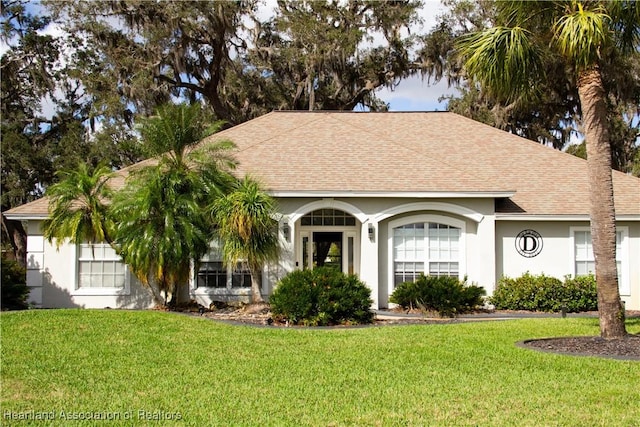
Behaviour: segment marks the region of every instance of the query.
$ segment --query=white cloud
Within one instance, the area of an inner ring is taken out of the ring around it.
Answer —
[[[442,2],[438,0],[425,0],[424,3],[423,8],[419,11],[419,15],[423,21],[421,32],[427,32],[431,30],[436,24],[436,20],[437,16],[443,13],[446,9]]]
[[[0,40],[0,56],[4,55],[9,49],[9,45],[4,42],[5,41]]]
[[[453,87],[449,88],[446,81],[442,80],[436,84],[429,84],[426,79],[422,79],[419,75],[402,80],[394,90],[384,88],[375,94],[381,99],[390,105],[390,111],[429,111],[438,110],[442,111],[447,109],[447,100],[437,101],[441,96],[448,95],[458,95],[457,89]]]

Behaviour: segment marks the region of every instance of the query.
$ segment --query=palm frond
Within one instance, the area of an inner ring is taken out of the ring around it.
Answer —
[[[45,194],[50,198],[49,207],[50,214],[48,219],[43,222],[43,236],[51,243],[55,239],[57,249],[67,239],[75,243],[87,242],[94,243],[105,241],[110,242],[112,223],[107,216],[107,203],[114,194],[107,184],[112,175],[111,171],[107,166],[102,165],[92,168],[86,164],[81,164],[74,170],[65,170],[58,172],[59,181],[48,188]]]
[[[217,200],[211,208],[217,224],[219,236],[223,242],[223,251],[225,260],[232,265],[244,261],[253,267],[278,258],[278,249],[277,222],[273,219],[276,210],[275,201],[261,189],[259,183],[249,177],[245,177],[233,192]]]
[[[617,48],[624,54],[637,54],[640,49],[640,2],[633,0],[619,0],[617,1],[611,1],[606,3],[606,7],[607,13],[610,18],[610,24],[612,28],[612,35],[616,39],[614,41]]]
[[[499,26],[464,36],[457,41],[456,45],[460,54],[464,59],[464,67],[470,77],[480,83],[499,99],[511,101],[523,94],[530,94],[533,89],[533,81],[540,71],[542,53],[536,45],[532,34],[523,27],[507,27]]]
[[[611,42],[611,34],[609,30],[610,18],[601,6],[596,7],[592,10],[585,9],[582,4],[578,2],[574,11],[563,15],[557,20],[554,26],[555,41],[560,52],[574,63],[578,69],[587,69],[597,63],[601,55],[601,50]]]

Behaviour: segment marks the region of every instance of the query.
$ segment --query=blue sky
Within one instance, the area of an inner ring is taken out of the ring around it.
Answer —
[[[447,99],[439,103],[438,98],[444,95],[457,94],[456,88],[449,88],[446,81],[441,81],[437,84],[430,84],[419,76],[415,76],[401,81],[396,90],[383,89],[378,92],[378,96],[383,100],[388,103],[390,107],[390,111],[443,111],[447,109]]]

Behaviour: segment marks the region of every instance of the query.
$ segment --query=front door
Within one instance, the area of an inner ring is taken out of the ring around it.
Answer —
[[[316,267],[332,267],[348,274],[357,274],[359,251],[357,240],[359,225],[355,217],[343,211],[326,208],[311,212],[303,216],[299,222],[299,232],[297,232],[296,257],[296,265],[301,269],[312,269]]]
[[[331,267],[342,271],[343,261],[342,263],[343,245],[343,232],[313,232],[312,252],[313,260],[313,267]]]
[[[312,269],[316,267],[332,267],[340,270],[348,274],[356,274],[356,231],[302,231],[300,237],[301,258],[299,267],[303,269]]]

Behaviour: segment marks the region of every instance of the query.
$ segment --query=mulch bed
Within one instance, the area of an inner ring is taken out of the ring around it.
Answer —
[[[524,341],[517,344],[522,347],[535,349],[541,351],[580,356],[595,356],[612,358],[626,360],[636,360],[640,361],[640,335],[629,334],[626,337],[618,339],[606,339],[599,337],[590,336],[574,337],[564,337],[530,340]]]
[[[549,338],[528,340],[517,343],[518,346],[540,351],[579,356],[591,356],[640,361],[640,335],[630,334],[620,339],[605,339],[595,336]],[[220,321],[257,326],[280,326],[285,327],[290,325],[273,321],[268,304],[259,304],[236,307],[227,306],[210,310],[187,309],[183,310],[184,313]],[[485,316],[475,319],[467,318],[404,317],[388,319],[376,319],[374,325],[378,326],[389,325],[451,323],[488,320]],[[627,311],[627,318],[635,318],[640,317],[640,311]],[[351,327],[347,325],[338,327]]]

